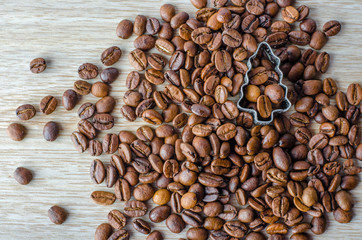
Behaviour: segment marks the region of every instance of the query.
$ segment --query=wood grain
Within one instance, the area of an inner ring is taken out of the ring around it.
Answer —
[[[122,74],[112,86],[111,95],[117,99],[116,124],[112,132],[123,130],[134,130],[144,123],[140,120],[130,124],[120,117],[119,109],[125,88],[125,77],[131,69],[126,56],[133,47],[132,41],[134,37],[126,41],[118,39],[115,34],[115,29],[119,21],[124,18],[133,19],[137,13],[159,18],[159,8],[164,2],[176,4],[178,11],[194,12],[195,10],[188,0],[171,0],[167,1],[151,0],[140,1],[134,0],[95,0],[91,1],[71,0],[56,1],[52,0],[18,0],[8,1],[0,0],[0,50],[1,54],[0,69],[0,152],[1,159],[0,178],[0,239],[92,239],[97,225],[106,221],[107,213],[114,208],[123,209],[123,203],[117,202],[112,206],[105,207],[94,204],[90,198],[90,193],[95,190],[107,190],[104,185],[97,186],[91,183],[88,171],[92,158],[87,154],[78,154],[73,148],[69,135],[76,128],[77,118],[75,111],[67,111],[61,106],[52,114],[46,117],[38,112],[34,118],[24,123],[28,130],[28,137],[23,141],[18,143],[11,141],[7,136],[6,129],[10,122],[20,122],[14,114],[16,107],[27,102],[37,107],[41,98],[50,94],[60,99],[63,92],[72,86],[73,82],[78,79],[77,72],[78,66],[85,62],[91,62],[101,66],[99,58],[102,51],[109,46],[117,45],[123,50],[124,56],[115,66],[121,69]],[[327,20],[336,19],[342,22],[344,28],[339,35],[331,38],[323,50],[331,53],[332,61],[330,69],[323,77],[333,77],[344,91],[350,82],[361,82],[361,35],[362,17],[360,0],[300,0],[297,5],[305,4],[311,7],[311,17],[317,20],[319,30]],[[360,186],[352,192],[356,201],[352,223],[348,224],[339,224],[334,221],[332,215],[328,214],[329,225],[326,233],[313,239],[361,239],[362,209],[362,189]],[[69,218],[62,226],[51,224],[47,216],[47,211],[54,203],[63,207],[69,212]],[[42,136],[43,125],[52,119],[61,125],[61,135],[54,144],[46,142]],[[12,174],[17,166],[29,167],[34,173],[34,180],[27,186],[21,186],[12,178]],[[36,75],[29,72],[29,62],[36,57],[44,57],[48,63],[48,67],[44,73]],[[152,225],[153,230],[162,230],[165,239],[177,239],[185,236],[186,230],[179,234],[171,234],[162,223]],[[146,236],[132,231],[131,239],[144,239]],[[96,101],[95,97],[86,96],[80,102]],[[101,161],[108,162],[110,156],[100,156]]]

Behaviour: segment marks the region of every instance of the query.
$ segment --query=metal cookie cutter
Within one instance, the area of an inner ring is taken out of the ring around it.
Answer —
[[[273,53],[272,49],[269,44],[265,42],[261,42],[258,47],[256,52],[248,59],[247,64],[248,69],[245,75],[244,79],[244,83],[241,87],[240,94],[240,98],[237,103],[237,108],[241,111],[247,112],[252,114],[254,118],[254,124],[259,125],[268,125],[273,122],[274,116],[275,114],[279,114],[285,112],[289,110],[292,104],[287,97],[288,91],[288,87],[282,83],[283,78],[283,74],[280,68],[280,59]],[[279,85],[285,90],[285,95],[284,99],[281,104],[281,108],[273,110],[270,117],[267,119],[259,119],[258,113],[255,109],[247,108],[242,107],[242,100],[244,100],[244,87],[249,84],[249,77],[248,75],[252,68],[252,62],[258,55],[260,51],[264,51],[270,62],[275,66],[274,69],[278,75],[279,79]]]

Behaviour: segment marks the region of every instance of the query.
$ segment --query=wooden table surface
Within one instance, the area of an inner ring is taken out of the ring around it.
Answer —
[[[79,79],[77,75],[77,67],[86,61],[102,66],[99,59],[102,51],[109,46],[117,45],[123,50],[124,56],[116,65],[122,73],[118,80],[112,84],[111,96],[117,98],[117,105],[114,114],[117,123],[111,132],[115,133],[121,130],[134,130],[144,123],[140,121],[129,123],[121,118],[119,111],[122,96],[125,91],[125,76],[132,70],[126,56],[132,50],[134,37],[128,40],[117,39],[115,29],[119,21],[125,18],[132,19],[138,14],[159,18],[159,7],[165,2],[177,5],[177,11],[187,11],[193,14],[195,10],[188,0],[171,0],[167,1],[151,0],[140,1],[134,0],[94,0],[90,1],[74,0],[18,0],[8,1],[0,0],[0,123],[0,239],[93,239],[95,229],[99,224],[107,221],[107,213],[114,208],[123,209],[123,204],[118,201],[113,205],[106,207],[94,204],[90,198],[90,193],[95,190],[109,190],[103,185],[94,185],[89,179],[89,165],[94,158],[86,154],[80,154],[75,151],[69,136],[76,127],[78,119],[75,110],[67,112],[61,105],[49,116],[42,115],[39,111],[33,119],[22,122],[28,129],[28,136],[21,142],[14,142],[7,137],[6,128],[12,122],[21,122],[15,115],[15,110],[19,105],[27,103],[34,104],[37,108],[41,98],[49,94],[55,96],[60,100],[63,92],[72,87],[74,81]],[[330,39],[324,50],[330,53],[332,62],[328,73],[323,77],[332,77],[337,81],[340,88],[345,91],[349,83],[356,82],[361,83],[362,66],[361,49],[362,5],[360,0],[300,0],[297,5],[305,4],[311,8],[310,16],[316,20],[320,29],[325,21],[336,19],[342,22],[344,28],[339,35]],[[332,215],[328,215],[329,224],[326,233],[313,239],[361,239],[362,209],[362,186],[352,191],[355,201],[354,216],[351,224],[339,224],[334,221]],[[70,213],[67,221],[62,225],[53,225],[46,216],[49,207],[56,204],[63,207]],[[42,138],[42,130],[45,123],[52,120],[61,125],[61,135],[55,142],[49,143]],[[27,186],[20,185],[11,177],[17,166],[23,166],[33,170],[34,180]],[[36,57],[44,57],[49,65],[44,73],[36,75],[29,72],[29,62]],[[151,225],[154,230],[163,230],[164,239],[177,239],[185,236],[186,231],[176,235],[169,232],[163,223]],[[132,232],[131,239],[145,239],[145,235]],[[81,103],[89,101],[95,102],[96,98],[90,95],[82,98]],[[109,163],[110,155],[102,155],[99,159]]]

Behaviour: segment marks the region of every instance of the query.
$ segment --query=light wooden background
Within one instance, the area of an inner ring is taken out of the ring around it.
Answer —
[[[28,136],[23,142],[13,142],[7,137],[6,128],[12,122],[20,122],[15,115],[15,109],[22,104],[29,103],[37,106],[41,98],[49,94],[56,96],[60,100],[65,89],[72,88],[73,81],[78,80],[77,69],[81,63],[90,62],[102,67],[99,60],[100,54],[106,48],[117,44],[123,51],[125,56],[114,66],[121,69],[122,75],[112,86],[112,94],[118,101],[115,112],[116,125],[111,132],[128,129],[134,130],[144,123],[140,121],[130,124],[120,118],[119,108],[125,88],[125,77],[131,69],[126,56],[133,47],[132,39],[126,41],[116,38],[115,29],[119,21],[125,18],[133,19],[137,13],[159,18],[159,7],[165,2],[175,4],[178,11],[187,11],[193,14],[195,10],[188,0],[171,0],[167,1],[151,0],[94,0],[90,1],[72,0],[16,0],[8,1],[0,0],[0,164],[0,239],[92,239],[96,227],[106,220],[107,213],[114,208],[123,209],[123,203],[117,202],[112,206],[105,207],[94,204],[90,199],[90,193],[95,190],[107,190],[104,185],[97,186],[91,183],[89,176],[89,166],[93,158],[87,154],[78,154],[73,148],[69,135],[75,129],[78,119],[75,110],[68,112],[61,106],[51,115],[45,116],[38,112],[34,118],[24,123],[28,130]],[[338,36],[331,38],[324,50],[331,54],[332,62],[329,72],[325,75],[336,79],[340,88],[345,90],[349,83],[361,81],[362,67],[361,49],[362,5],[360,0],[300,0],[296,5],[307,4],[311,9],[311,17],[317,20],[319,29],[327,20],[336,19],[342,22],[343,30]],[[325,234],[313,239],[361,239],[362,207],[362,186],[352,192],[356,202],[355,215],[351,224],[344,225],[331,221]],[[64,207],[69,213],[69,218],[62,226],[51,224],[47,216],[47,210],[54,204]],[[42,136],[43,125],[51,120],[58,122],[61,126],[61,134],[55,143],[47,143]],[[12,177],[13,172],[17,166],[29,167],[34,173],[34,180],[27,186],[18,185]],[[48,67],[44,73],[36,75],[29,72],[29,62],[36,57],[44,57],[48,63]],[[162,224],[152,224],[152,229],[163,230],[164,239],[175,239],[185,236],[186,230],[177,235],[171,234]],[[133,233],[131,239],[145,239],[144,235]],[[87,96],[80,102],[97,101],[93,96]],[[109,162],[109,156],[100,156],[101,161]]]

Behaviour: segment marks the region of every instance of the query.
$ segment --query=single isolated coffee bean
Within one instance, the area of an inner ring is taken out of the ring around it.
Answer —
[[[46,123],[43,129],[43,136],[45,140],[50,141],[55,141],[59,134],[59,128],[57,123],[52,121],[51,121],[47,123]]]
[[[122,56],[122,52],[120,48],[116,46],[112,46],[112,47],[106,49],[101,55],[101,62],[106,66],[110,66],[117,62],[120,58]]]
[[[37,58],[33,59],[30,63],[30,71],[33,73],[37,74],[43,72],[46,68],[47,67],[45,59],[41,58]]]
[[[130,20],[126,19],[123,19],[118,25],[116,29],[116,35],[120,38],[124,39],[128,39],[132,34],[133,30],[133,24]]]
[[[18,167],[14,172],[14,174],[13,175],[15,180],[19,183],[23,185],[28,185],[33,178],[33,174],[32,173],[29,169],[22,167]]]
[[[20,141],[24,139],[26,134],[26,128],[22,125],[17,123],[13,123],[9,125],[7,129],[8,135],[12,140],[16,141]]]
[[[83,63],[78,69],[78,73],[79,77],[85,80],[93,79],[97,77],[98,75],[98,67],[96,65],[89,63]]]
[[[56,109],[57,105],[57,99],[54,97],[49,95],[43,98],[40,103],[40,111],[45,114],[48,115],[50,114]]]
[[[34,106],[30,104],[26,104],[19,106],[16,110],[16,115],[22,120],[28,120],[34,117],[36,113],[36,110]]]
[[[66,220],[67,216],[67,215],[66,211],[62,208],[58,206],[52,206],[48,211],[48,216],[51,221],[55,224],[61,224]]]

